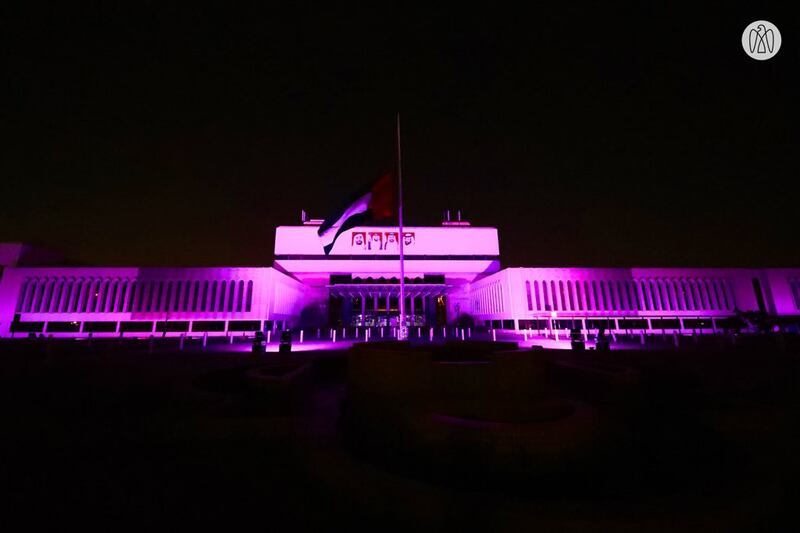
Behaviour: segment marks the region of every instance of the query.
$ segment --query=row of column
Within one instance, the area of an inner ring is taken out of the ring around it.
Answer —
[[[407,303],[406,308],[408,316],[415,316],[417,313],[417,298],[421,298],[421,314],[426,317],[426,322],[431,323],[435,323],[435,301],[433,300],[436,296],[409,296],[405,298]],[[347,323],[352,318],[354,298],[360,298],[360,312],[362,317],[366,316],[367,312],[367,299],[369,295],[359,294],[360,295],[343,296],[342,315],[343,321]],[[377,316],[381,311],[389,314],[391,307],[391,299],[392,295],[388,294],[387,295],[373,296],[372,310]],[[381,307],[381,300],[383,297],[385,304]]]
[[[406,305],[406,309],[410,310],[409,314],[414,316],[415,310],[415,306],[417,297],[410,297],[411,296],[405,298],[408,300],[410,305]],[[366,303],[367,297],[361,293],[359,296],[361,303],[361,314],[363,317],[366,313]],[[386,312],[389,312],[391,308],[390,301],[391,303],[391,295],[387,294],[385,297],[385,308]],[[379,297],[373,295],[373,311],[377,313],[379,310],[378,303],[379,305]],[[422,296],[421,298],[423,315],[425,314],[427,307],[426,301],[428,297]]]

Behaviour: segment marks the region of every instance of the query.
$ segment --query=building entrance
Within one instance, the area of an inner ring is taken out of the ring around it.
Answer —
[[[330,286],[329,305],[329,316],[331,325],[346,327],[395,327],[399,325],[399,285],[386,285],[370,286],[359,284],[355,285],[340,285]],[[443,284],[427,285],[406,285],[405,309],[406,313],[406,327],[441,326],[446,325],[447,317]]]

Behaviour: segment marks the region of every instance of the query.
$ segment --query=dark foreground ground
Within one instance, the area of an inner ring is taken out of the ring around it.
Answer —
[[[17,342],[0,343],[0,470],[2,518],[8,524],[19,517],[27,527],[101,524],[107,528],[222,527],[246,526],[255,530],[336,530],[344,528],[512,531],[613,530],[797,531],[796,505],[800,491],[800,435],[798,431],[798,355],[794,345],[767,340],[722,351],[712,344],[680,351],[643,353],[613,352],[608,356],[640,371],[643,383],[631,397],[599,400],[573,380],[570,393],[598,403],[624,426],[618,453],[608,455],[607,463],[555,479],[527,479],[506,483],[488,479],[467,467],[455,474],[437,475],[376,451],[365,455],[346,445],[336,425],[345,391],[346,352],[293,354],[292,361],[314,362],[307,386],[289,401],[260,402],[241,383],[244,369],[279,362],[277,354],[180,353],[168,345],[151,352],[137,345]],[[568,351],[554,357],[575,361]],[[599,353],[582,355],[599,360]]]

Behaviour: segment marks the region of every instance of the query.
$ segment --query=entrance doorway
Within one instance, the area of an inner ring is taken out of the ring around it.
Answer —
[[[385,286],[380,291],[370,290],[366,287],[348,288],[338,286],[330,290],[328,310],[330,324],[335,327],[397,327],[399,323],[399,297],[397,287],[387,291]],[[406,327],[444,326],[447,322],[446,296],[439,294],[428,294],[413,287],[408,289],[405,303]]]

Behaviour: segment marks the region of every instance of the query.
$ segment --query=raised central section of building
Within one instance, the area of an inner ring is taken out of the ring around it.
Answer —
[[[404,248],[407,308],[410,326],[445,325],[450,317],[456,317],[467,310],[469,284],[479,277],[500,271],[498,229],[489,227],[456,226],[426,227],[417,226],[405,227],[402,236],[396,227],[358,227],[348,230],[339,237],[329,255],[324,254],[314,225],[277,227],[275,244],[275,266],[314,289],[325,289],[328,295],[327,314],[331,323],[347,326],[395,326],[399,315],[399,245],[402,238]]]

